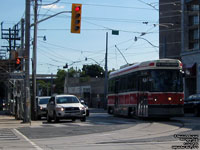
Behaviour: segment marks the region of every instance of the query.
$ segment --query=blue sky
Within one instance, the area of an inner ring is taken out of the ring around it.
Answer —
[[[61,0],[56,5],[44,7],[44,6],[39,7],[39,20],[60,11],[71,11],[71,3],[79,3],[83,4],[82,9],[82,17],[81,34],[74,34],[70,33],[71,18],[71,14],[62,14],[56,17],[50,19],[39,24],[38,29],[37,62],[37,73],[56,73],[58,69],[62,69],[66,62],[72,67],[79,69],[81,69],[84,64],[92,64],[99,63],[103,68],[105,64],[106,31],[109,35],[108,44],[108,69],[110,70],[113,68],[117,69],[126,63],[117,48],[122,52],[128,63],[133,63],[147,60],[158,59],[159,55],[159,49],[151,45],[146,41],[142,39],[134,40],[134,36],[141,37],[141,33],[146,33],[142,37],[148,40],[154,45],[158,46],[159,42],[158,17],[159,14],[157,10],[152,7],[158,8],[158,0],[82,0]],[[25,0],[1,0],[0,11],[0,21],[4,23],[4,28],[8,28],[19,22],[22,17],[24,17],[25,9]],[[53,3],[56,0],[42,0],[42,4]],[[119,30],[119,35],[112,35],[112,30]],[[0,40],[0,47],[6,44],[6,40]],[[33,6],[31,10],[32,17],[30,22],[33,22]],[[45,42],[41,37],[45,35],[47,40]],[[33,37],[33,33],[31,31],[31,37]],[[30,54],[32,54],[32,45]],[[143,23],[148,21],[148,24]],[[84,60],[87,56],[87,61]]]

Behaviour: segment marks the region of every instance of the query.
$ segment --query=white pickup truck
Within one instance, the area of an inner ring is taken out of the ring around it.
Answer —
[[[82,105],[77,97],[73,95],[56,95],[51,97],[47,105],[47,121],[50,122],[52,121],[50,120],[54,120],[54,122],[58,122],[61,119],[72,119],[72,121],[76,121],[74,120],[79,119],[84,122],[85,120],[86,122],[86,108]]]

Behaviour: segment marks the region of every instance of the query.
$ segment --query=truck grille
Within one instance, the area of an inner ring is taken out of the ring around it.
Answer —
[[[80,111],[79,107],[67,107],[69,108],[65,108],[65,112],[73,113],[76,112],[80,112]]]

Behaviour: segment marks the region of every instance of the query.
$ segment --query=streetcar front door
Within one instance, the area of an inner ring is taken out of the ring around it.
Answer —
[[[142,117],[148,117],[148,92],[147,94],[148,88],[148,78],[145,76],[140,76],[138,79],[138,88],[139,92],[138,93],[137,108],[137,116]]]

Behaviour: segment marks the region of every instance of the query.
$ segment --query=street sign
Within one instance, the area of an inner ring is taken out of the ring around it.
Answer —
[[[119,35],[119,30],[112,30],[112,35]]]

